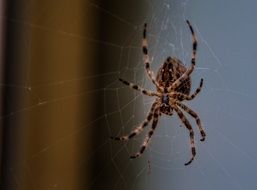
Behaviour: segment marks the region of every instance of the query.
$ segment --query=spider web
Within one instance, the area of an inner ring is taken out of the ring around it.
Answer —
[[[234,1],[226,4],[220,1],[159,0],[161,1],[148,0],[122,4],[117,0],[109,4],[96,1],[86,1],[87,6],[103,16],[100,27],[103,31],[100,38],[88,37],[58,28],[47,27],[18,19],[7,18],[7,22],[17,25],[27,25],[38,30],[54,32],[57,37],[64,36],[68,37],[72,40],[82,40],[91,45],[99,48],[99,69],[81,76],[77,76],[66,79],[57,79],[32,85],[20,84],[18,80],[11,83],[2,83],[3,87],[11,88],[16,92],[29,98],[30,102],[21,106],[0,117],[11,122],[26,112],[45,107],[54,107],[57,102],[67,102],[74,97],[86,95],[95,97],[94,113],[90,121],[82,122],[80,127],[71,128],[63,134],[55,136],[51,143],[43,145],[30,156],[25,165],[29,168],[35,159],[42,159],[58,149],[59,145],[64,145],[70,136],[81,138],[79,135],[85,131],[92,131],[92,148],[86,153],[91,164],[92,172],[90,176],[90,189],[208,189],[249,189],[257,186],[255,178],[257,163],[256,138],[257,110],[256,106],[257,92],[254,84],[257,78],[254,73],[256,69],[256,43],[252,38],[242,40],[242,36],[253,36],[257,29],[249,23],[257,16],[252,1],[242,4]],[[197,156],[190,166],[185,167],[184,163],[190,159],[189,133],[175,114],[171,117],[165,116],[161,117],[150,144],[141,158],[130,161],[129,156],[138,151],[150,126],[142,134],[125,143],[112,141],[108,137],[127,134],[144,120],[155,98],[144,96],[122,84],[116,79],[120,77],[150,90],[155,90],[154,86],[148,79],[145,73],[141,49],[143,23],[148,22],[148,43],[152,69],[155,73],[169,55],[179,58],[188,67],[190,62],[192,47],[190,32],[185,22],[186,18],[190,20],[196,33],[199,45],[197,56],[196,68],[192,75],[193,91],[199,84],[200,78],[204,78],[204,86],[197,98],[187,104],[198,113],[206,129],[207,137],[206,142],[201,144],[198,130],[193,119],[187,116],[193,126],[195,133]],[[75,82],[90,81],[93,85],[81,92],[71,91],[64,95],[59,93],[55,97],[45,96],[44,91],[48,89],[56,90],[61,88],[72,90],[76,86]],[[17,186],[21,186],[22,177],[17,174],[14,167],[9,170]],[[32,58],[29,38],[25,40],[27,44],[26,51],[28,58]],[[54,189],[62,188],[60,183],[55,182],[45,185]],[[28,81],[33,72],[28,65],[25,70]],[[83,160],[79,160],[79,166],[81,170],[87,167]],[[33,175],[27,171],[26,175],[33,179]],[[47,10],[42,10],[42,15],[47,14]],[[124,14],[125,9],[130,13]],[[111,31],[116,34],[110,36]],[[229,17],[226,12],[232,13]],[[138,13],[132,14],[133,10]]]

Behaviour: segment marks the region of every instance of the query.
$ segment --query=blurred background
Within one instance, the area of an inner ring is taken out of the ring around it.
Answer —
[[[253,189],[257,187],[256,177],[257,173],[257,116],[257,90],[256,86],[257,52],[256,2],[252,0],[241,1],[237,0],[218,1],[194,0],[131,0],[127,1],[113,0],[36,0],[0,0],[0,84],[1,88],[0,95],[1,100],[0,117],[0,188],[4,190],[35,190],[130,189],[137,190],[174,189],[178,190],[189,189],[232,190]],[[130,161],[129,156],[139,150],[149,127],[140,135],[125,143],[111,141],[109,137],[127,134],[144,120],[154,100],[128,88],[116,80],[120,77],[151,90],[156,90],[146,76],[142,59],[141,44],[142,40],[143,24],[148,22],[149,53],[153,70],[156,72],[168,56],[178,57],[188,68],[190,63],[192,44],[190,33],[185,21],[190,19],[199,43],[196,68],[192,75],[192,90],[198,86],[201,78],[204,78],[204,87],[198,97],[186,104],[198,113],[206,129],[207,139],[202,143],[194,120],[187,115],[195,130],[197,158],[187,167],[183,165],[190,157],[190,152],[188,132],[175,113],[172,117],[162,116],[149,147],[141,158]]]

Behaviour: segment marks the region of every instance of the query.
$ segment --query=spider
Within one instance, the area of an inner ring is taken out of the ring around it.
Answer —
[[[152,126],[150,130],[144,140],[139,151],[135,154],[129,157],[133,159],[141,156],[147,147],[156,128],[159,117],[163,114],[167,115],[172,116],[174,111],[175,111],[182,122],[188,130],[190,139],[191,151],[192,155],[190,160],[184,164],[189,165],[194,159],[196,154],[196,150],[194,140],[194,132],[191,125],[188,120],[183,113],[182,110],[186,112],[194,118],[199,129],[202,139],[201,137],[200,141],[204,141],[206,136],[199,117],[194,111],[181,102],[185,101],[189,101],[193,99],[198,95],[202,88],[203,84],[203,79],[200,80],[200,84],[199,86],[192,95],[190,95],[191,83],[190,76],[194,70],[196,57],[197,43],[196,37],[193,28],[188,20],[185,20],[190,30],[192,37],[192,51],[191,64],[187,69],[180,60],[174,57],[168,57],[164,63],[157,72],[157,76],[155,77],[153,72],[150,67],[150,62],[148,52],[148,45],[146,36],[146,32],[147,24],[144,24],[142,47],[143,55],[143,59],[145,66],[146,72],[148,76],[157,89],[157,91],[155,92],[147,90],[137,85],[122,79],[118,79],[124,84],[127,85],[131,88],[140,91],[142,94],[156,97],[156,98],[146,118],[141,125],[134,129],[130,134],[120,137],[111,137],[111,139],[122,141],[126,141],[139,134],[143,131],[148,124],[152,121]]]

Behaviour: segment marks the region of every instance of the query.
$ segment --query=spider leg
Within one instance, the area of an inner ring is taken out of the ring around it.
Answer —
[[[141,147],[139,152],[138,152],[130,157],[132,159],[139,157],[142,155],[150,141],[151,138],[156,128],[158,120],[159,114],[159,108],[160,107],[156,108],[154,112],[152,126]]]
[[[176,99],[181,98],[187,100],[191,100],[195,98],[200,92],[202,88],[203,84],[203,79],[201,79],[199,87],[197,88],[193,94],[189,96],[182,93],[177,92],[173,93],[171,93],[169,94],[173,97],[172,98]]]
[[[191,159],[187,162],[186,161],[185,165],[189,165],[194,159],[196,154],[196,151],[194,141],[194,132],[191,125],[180,109],[175,105],[173,104],[172,106],[181,120],[189,131],[190,138],[190,142],[192,155]]]
[[[145,64],[145,68],[148,76],[152,82],[156,85],[157,88],[163,91],[163,87],[160,87],[160,86],[156,80],[155,79],[154,73],[153,72],[150,67],[150,61],[148,53],[148,44],[146,36],[147,32],[146,31],[147,25],[145,22],[144,27],[143,34],[142,49],[144,56],[143,55],[143,60]]]
[[[139,134],[143,131],[143,130],[148,124],[152,119],[153,117],[153,113],[157,104],[157,102],[154,102],[147,117],[143,123],[142,124],[132,131],[131,131],[129,135],[127,135],[120,137],[110,137],[111,139],[121,141],[126,141]]]
[[[129,82],[120,78],[119,77],[119,81],[120,81],[124,84],[129,86],[131,88],[137,90],[146,95],[151,96],[158,96],[158,94],[154,92],[147,90],[146,90],[143,88],[135,84]]]
[[[202,141],[204,141],[206,136],[206,133],[205,133],[201,123],[201,121],[198,115],[191,109],[185,105],[179,102],[176,102],[176,104],[189,114],[196,120],[196,123],[198,127],[202,137],[203,138],[199,140]]]
[[[192,35],[192,41],[193,45],[192,46],[192,53],[191,64],[190,66],[183,75],[174,82],[168,89],[169,92],[171,92],[169,91],[176,88],[188,78],[193,71],[195,66],[196,53],[197,49],[197,42],[195,34],[193,28],[188,20],[186,21],[188,25]]]

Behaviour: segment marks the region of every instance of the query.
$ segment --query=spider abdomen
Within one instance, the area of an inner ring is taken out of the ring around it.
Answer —
[[[156,79],[159,85],[165,88],[166,88],[170,87],[173,83],[185,73],[187,69],[179,59],[175,58],[168,57],[162,66],[158,71]],[[174,91],[179,92],[184,94],[189,95],[191,87],[191,81],[190,77],[187,79],[178,86]]]

